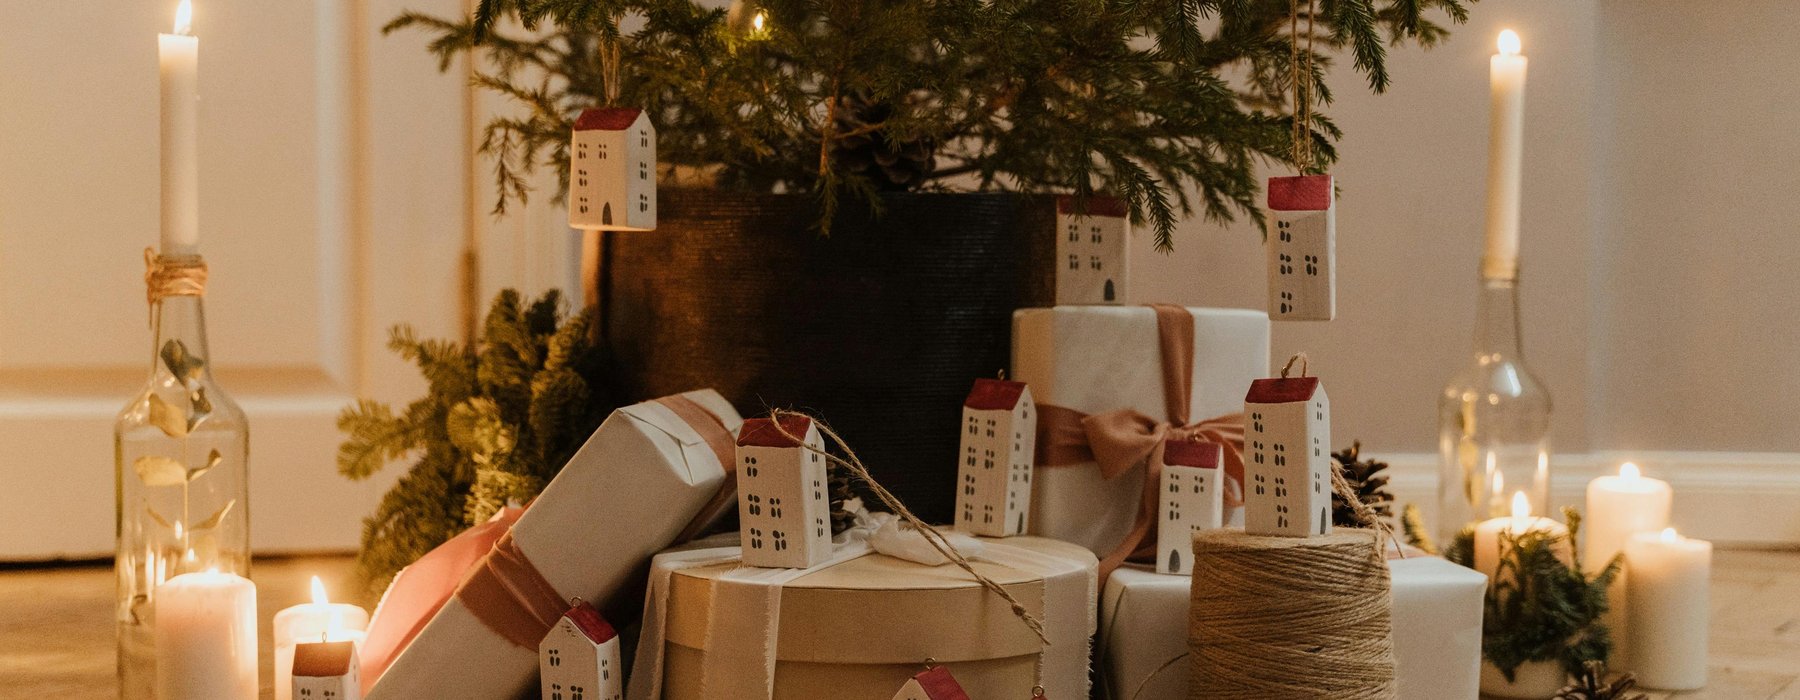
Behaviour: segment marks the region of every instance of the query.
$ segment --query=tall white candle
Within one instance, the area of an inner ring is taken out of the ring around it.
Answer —
[[[254,700],[258,697],[256,607],[255,587],[248,579],[229,573],[210,571],[178,575],[155,589],[154,631],[155,635],[157,700]]]
[[[1668,482],[1642,476],[1637,465],[1627,462],[1621,465],[1619,476],[1603,476],[1590,481],[1586,494],[1586,512],[1582,522],[1584,534],[1582,557],[1584,569],[1591,573],[1597,571],[1624,549],[1625,543],[1631,536],[1641,532],[1657,532],[1667,527],[1672,503],[1672,491]]]
[[[1511,279],[1516,275],[1519,245],[1519,236],[1522,129],[1527,60],[1521,53],[1521,43],[1517,34],[1509,29],[1501,32],[1498,39],[1498,52],[1490,59],[1490,133],[1485,255],[1483,261],[1483,276],[1490,279]]]
[[[173,34],[159,34],[161,205],[161,253],[168,255],[189,255],[198,253],[197,138],[197,65],[198,39],[191,34],[192,9],[190,0],[182,0],[177,11]]]
[[[275,700],[289,700],[292,696],[292,673],[295,649],[302,643],[349,641],[356,643],[358,650],[365,638],[369,617],[367,611],[355,605],[329,602],[322,581],[316,575],[312,579],[312,602],[288,607],[274,616],[272,640],[275,646]]]
[[[1710,542],[1682,537],[1671,528],[1658,533],[1640,533],[1630,538],[1624,548],[1631,581],[1626,590],[1628,624],[1633,633],[1627,638],[1628,654],[1640,682],[1646,687],[1673,690],[1697,689],[1705,685],[1709,619],[1709,583],[1712,549]]]

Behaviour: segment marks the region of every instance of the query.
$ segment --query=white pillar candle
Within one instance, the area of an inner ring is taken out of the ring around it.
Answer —
[[[255,586],[248,579],[229,573],[210,571],[178,575],[155,589],[154,617],[157,700],[255,700],[258,696],[256,610]]]
[[[355,605],[329,602],[322,581],[315,575],[312,579],[312,602],[289,607],[277,613],[273,620],[272,640],[275,646],[275,700],[290,700],[292,692],[292,673],[295,648],[301,643],[352,641],[359,650],[365,637],[369,618],[367,611]]]
[[[1477,570],[1489,577],[1490,585],[1494,583],[1500,560],[1510,550],[1506,540],[1515,540],[1526,532],[1541,531],[1557,538],[1552,547],[1563,560],[1567,561],[1569,557],[1568,529],[1563,524],[1547,518],[1532,516],[1530,502],[1522,490],[1514,493],[1511,515],[1491,519],[1478,524],[1474,534],[1474,563]]]
[[[1667,482],[1642,476],[1637,465],[1627,462],[1621,465],[1619,476],[1603,476],[1590,481],[1586,493],[1586,512],[1582,521],[1584,536],[1581,565],[1591,574],[1598,571],[1623,550],[1626,542],[1631,536],[1641,532],[1657,532],[1668,527],[1673,492]]]
[[[183,0],[178,7],[173,34],[159,34],[161,205],[161,252],[166,255],[191,255],[198,253],[197,138],[197,37],[191,35],[191,0]]]
[[[1522,130],[1527,60],[1520,52],[1521,46],[1519,36],[1510,29],[1501,32],[1498,39],[1498,52],[1490,59],[1490,133],[1485,255],[1483,261],[1484,277],[1492,279],[1512,279],[1516,273],[1519,245],[1519,236]]]
[[[1628,627],[1633,631],[1627,640],[1629,657],[1642,686],[1671,690],[1693,690],[1705,685],[1708,643],[1709,587],[1712,547],[1710,542],[1682,537],[1671,527],[1658,533],[1641,533],[1631,537],[1624,548],[1631,581],[1626,590]]]

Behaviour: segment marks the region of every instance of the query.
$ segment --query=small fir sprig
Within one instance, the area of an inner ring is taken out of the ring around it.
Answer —
[[[526,199],[530,172],[552,167],[566,183],[570,121],[581,109],[609,102],[646,109],[654,116],[661,162],[716,172],[720,186],[753,191],[811,192],[819,197],[822,225],[845,198],[869,201],[883,188],[963,189],[1117,195],[1128,201],[1135,220],[1149,222],[1160,248],[1169,248],[1176,220],[1196,212],[1220,224],[1245,215],[1262,224],[1259,177],[1264,166],[1294,168],[1292,87],[1298,55],[1312,103],[1327,105],[1333,96],[1325,80],[1335,54],[1343,53],[1373,93],[1388,88],[1387,50],[1408,43],[1431,47],[1448,37],[1447,25],[1466,21],[1471,0],[1322,0],[1300,4],[1267,0],[922,0],[754,0],[733,11],[694,0],[479,0],[468,18],[404,12],[383,30],[422,29],[444,68],[466,53],[473,56],[476,85],[503,95],[521,109],[488,122],[480,149],[494,160],[499,207]],[[1302,137],[1314,143],[1317,170],[1331,165],[1340,131],[1315,109]],[[604,47],[618,46],[622,76],[610,86]]]
[[[494,300],[475,348],[445,340],[420,340],[408,326],[394,328],[388,347],[418,366],[428,383],[428,393],[398,413],[384,403],[363,399],[342,411],[337,424],[346,435],[337,456],[339,472],[350,479],[365,479],[393,461],[416,455],[416,461],[380,501],[375,513],[365,520],[357,571],[370,599],[380,594],[398,570],[466,528],[482,522],[510,503],[527,503],[549,482],[615,405],[602,383],[603,353],[588,341],[586,315],[565,316],[560,295],[554,289],[527,307],[514,290],[504,290]]]
[[[1608,628],[1600,619],[1607,609],[1607,590],[1621,568],[1621,557],[1616,556],[1600,571],[1590,575],[1581,569],[1578,543],[1581,516],[1573,508],[1565,508],[1566,536],[1533,529],[1516,535],[1502,531],[1498,566],[1484,601],[1483,656],[1511,682],[1520,666],[1529,662],[1557,662],[1569,675],[1581,674],[1587,661],[1605,661],[1610,655],[1612,643]],[[1444,554],[1446,559],[1473,569],[1474,526],[1461,530]],[[1568,564],[1558,554],[1559,544],[1568,543]]]

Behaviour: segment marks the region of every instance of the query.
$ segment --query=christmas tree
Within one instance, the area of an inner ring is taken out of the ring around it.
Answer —
[[[817,192],[824,222],[847,195],[879,207],[877,191],[967,189],[1117,195],[1129,202],[1135,220],[1150,222],[1163,249],[1178,218],[1196,213],[1222,223],[1247,215],[1260,223],[1258,164],[1322,170],[1333,162],[1339,131],[1325,114],[1309,108],[1332,101],[1325,77],[1334,55],[1344,51],[1374,93],[1387,88],[1386,50],[1410,42],[1429,47],[1448,36],[1439,19],[1462,23],[1473,0],[768,0],[718,10],[692,0],[480,0],[470,18],[444,18],[406,12],[385,29],[422,28],[435,35],[429,46],[447,68],[461,54],[475,55],[477,84],[514,98],[524,112],[487,123],[482,149],[494,159],[500,207],[527,198],[526,174],[539,167],[555,167],[566,182],[570,120],[583,108],[607,103],[646,108],[658,129],[658,157],[666,164],[709,173],[719,186],[752,190]],[[1295,85],[1304,88],[1307,123],[1295,130]],[[1295,131],[1315,156],[1302,159]]]

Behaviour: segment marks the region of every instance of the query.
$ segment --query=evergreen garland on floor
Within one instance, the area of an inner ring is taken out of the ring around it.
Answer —
[[[604,103],[607,47],[617,47],[622,67],[617,104],[646,108],[658,130],[660,162],[712,173],[721,186],[758,191],[812,192],[820,197],[822,226],[844,196],[871,201],[879,189],[969,189],[1116,195],[1128,200],[1135,220],[1151,224],[1159,247],[1167,249],[1177,219],[1198,212],[1218,223],[1246,215],[1261,224],[1259,165],[1291,170],[1293,56],[1300,55],[1317,105],[1332,102],[1325,76],[1333,55],[1343,51],[1374,93],[1388,88],[1387,49],[1409,43],[1430,47],[1449,35],[1438,19],[1461,24],[1474,0],[1310,0],[1296,5],[1284,0],[741,0],[729,11],[693,0],[479,0],[471,17],[444,18],[407,11],[384,30],[422,29],[445,69],[467,53],[475,59],[475,83],[513,99],[522,111],[489,121],[481,149],[495,160],[499,207],[527,198],[529,172],[548,166],[566,183],[570,121],[581,109]],[[1319,171],[1331,166],[1340,131],[1316,109],[1307,128]]]
[[[397,414],[388,405],[364,398],[342,412],[337,423],[346,436],[337,453],[338,471],[347,478],[361,480],[373,475],[388,463],[416,454],[417,460],[382,499],[375,513],[366,519],[356,569],[367,601],[377,599],[397,571],[464,529],[484,521],[509,502],[524,503],[535,497],[615,406],[602,383],[602,352],[588,342],[586,316],[565,317],[561,297],[554,289],[526,307],[516,291],[505,290],[494,300],[475,348],[447,340],[420,340],[408,326],[393,328],[389,348],[417,365],[428,383],[428,392]]]

